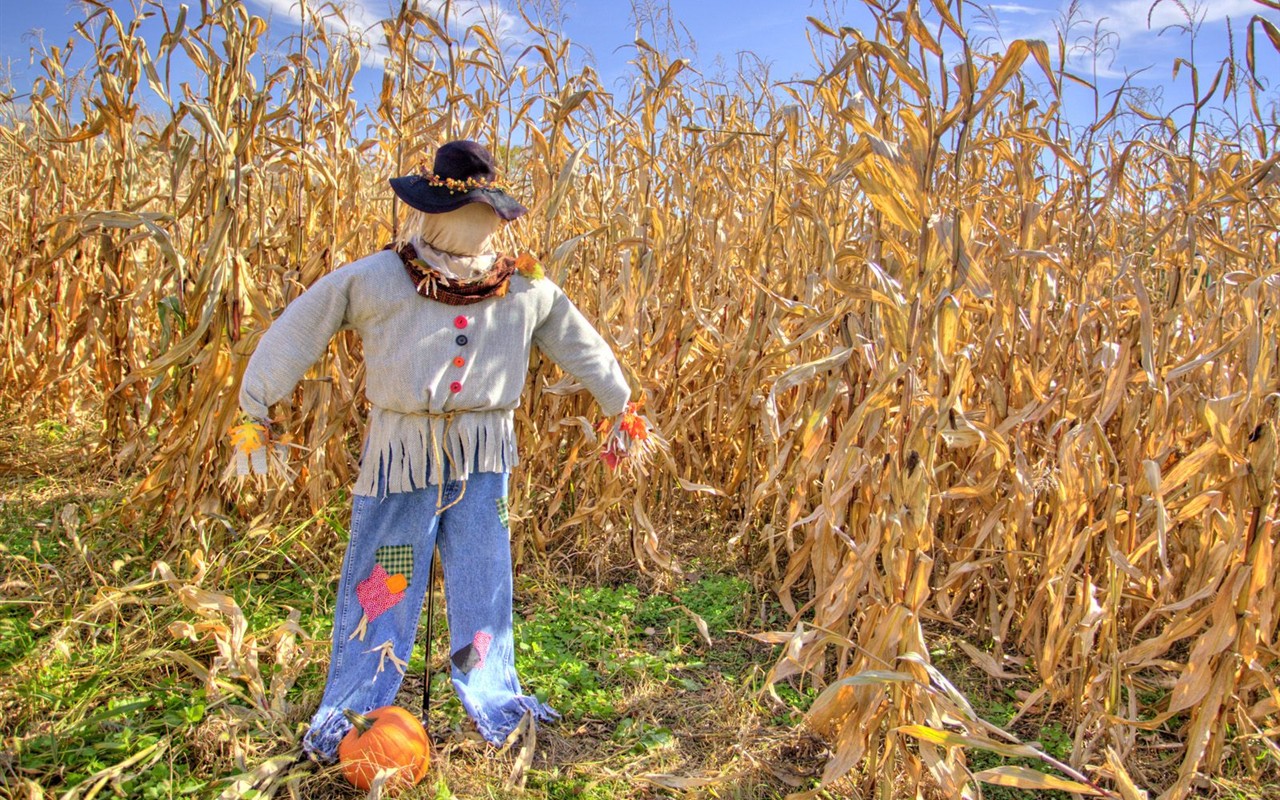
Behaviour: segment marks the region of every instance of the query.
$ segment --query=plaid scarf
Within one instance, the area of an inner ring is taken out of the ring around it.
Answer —
[[[506,294],[510,277],[516,268],[516,259],[510,256],[499,256],[492,267],[481,276],[466,281],[447,278],[420,258],[412,244],[406,244],[397,250],[393,244],[385,248],[394,250],[400,258],[418,293],[424,297],[451,305],[459,306],[473,304],[492,297],[501,297]]]

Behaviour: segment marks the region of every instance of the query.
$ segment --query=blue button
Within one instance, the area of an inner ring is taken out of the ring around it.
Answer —
[[[458,346],[466,346],[468,343],[468,336],[460,334],[456,337],[455,341]]]

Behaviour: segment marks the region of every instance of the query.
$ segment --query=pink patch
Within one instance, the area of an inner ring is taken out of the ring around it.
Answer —
[[[479,660],[474,668],[483,668],[486,655],[493,637],[492,635],[485,632],[478,632],[474,635],[472,644],[476,652],[479,656]]]
[[[358,584],[356,588],[356,594],[368,620],[372,621],[402,600],[405,592],[392,593],[387,587],[386,583],[388,575],[382,565],[375,565],[368,578]]]

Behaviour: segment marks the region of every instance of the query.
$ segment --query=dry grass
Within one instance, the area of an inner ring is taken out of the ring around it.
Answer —
[[[383,28],[391,54],[379,103],[364,109],[354,99],[355,53],[311,14],[281,55],[260,56],[262,26],[237,2],[164,21],[173,34],[153,50],[108,8],[97,11],[76,46],[95,55],[83,81],[66,74],[68,51],[50,52],[33,95],[0,126],[4,395],[34,415],[73,414],[103,420],[101,440],[120,467],[146,472],[132,503],[189,547],[211,548],[237,520],[305,518],[351,481],[362,408],[359,344],[341,337],[280,417],[309,451],[297,486],[250,497],[217,486],[243,360],[275,312],[320,275],[387,242],[397,219],[384,183],[447,137],[478,137],[499,152],[518,195],[537,201],[511,238],[534,251],[611,340],[674,447],[672,463],[633,489],[610,480],[592,458],[590,403],[545,362],[535,361],[520,425],[525,463],[514,486],[518,555],[548,554],[559,567],[590,575],[609,571],[622,547],[643,567],[671,568],[682,537],[716,531],[793,616],[772,679],[803,674],[833,685],[809,719],[832,743],[829,782],[857,770],[865,790],[927,779],[955,796],[969,780],[957,729],[979,746],[999,738],[931,670],[924,621],[983,634],[977,664],[1035,683],[1022,710],[1060,715],[1075,731],[1067,771],[1125,797],[1188,798],[1224,770],[1260,786],[1278,780],[1280,581],[1277,560],[1275,444],[1280,378],[1277,122],[1249,71],[1230,61],[1213,81],[1203,64],[1196,97],[1233,109],[1234,126],[1132,116],[1120,127],[1101,96],[1096,125],[1071,131],[1054,100],[1063,45],[1017,42],[993,57],[974,52],[956,4],[900,5],[868,34],[814,21],[814,79],[778,85],[753,69],[716,84],[642,39],[635,44],[636,80],[620,95],[568,60],[568,42],[531,19],[535,44],[517,60],[483,24],[458,32],[408,8]],[[165,76],[176,50],[202,67],[205,84],[172,86]],[[1250,33],[1248,62],[1279,38],[1261,3]],[[715,522],[690,532],[678,523],[692,514]]]
[[[298,733],[320,698],[329,642],[315,631],[331,613],[325,562],[339,558],[342,542],[329,542],[312,561],[284,526],[256,529],[224,542],[216,556],[178,553],[162,539],[139,541],[134,530],[102,522],[87,534],[83,516],[107,512],[129,495],[129,487],[102,482],[102,465],[87,452],[91,435],[0,426],[0,451],[13,466],[0,474],[0,543],[6,556],[0,589],[23,605],[0,614],[6,644],[0,651],[6,679],[0,686],[0,773],[15,798],[83,797],[116,787],[127,796],[169,796],[185,788],[199,797],[246,796],[253,781],[271,773],[270,789],[279,796],[319,800],[360,797],[336,771],[293,767]],[[715,631],[716,647],[703,647],[691,624],[638,635],[605,603],[590,608],[625,626],[608,634],[622,644],[605,654],[612,660],[641,659],[672,674],[624,670],[606,689],[612,708],[604,715],[584,714],[564,690],[553,690],[552,701],[570,713],[562,723],[539,729],[537,750],[523,771],[528,795],[614,799],[650,797],[663,786],[707,787],[742,798],[766,798],[814,782],[827,750],[812,733],[792,725],[799,712],[759,696],[772,649],[734,633]],[[509,797],[522,794],[510,781],[519,748],[499,753],[479,739],[447,686],[447,636],[441,625],[434,635],[433,768],[426,784],[407,797]],[[557,616],[567,580],[540,564],[526,569],[519,582],[518,607],[523,617]],[[396,702],[416,712],[422,707],[422,659],[419,651]],[[572,637],[582,621],[570,613],[552,629]],[[311,544],[331,525],[322,518],[306,520]],[[642,599],[679,588],[650,581]],[[749,606],[733,613],[744,624],[754,615]],[[311,584],[290,586],[309,573]]]

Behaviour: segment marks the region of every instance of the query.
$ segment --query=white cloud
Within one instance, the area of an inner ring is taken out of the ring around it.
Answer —
[[[1153,0],[1118,0],[1104,5],[1089,4],[1086,8],[1086,16],[1093,18],[1107,17],[1109,22],[1120,32],[1157,32],[1171,25],[1186,25],[1187,17],[1177,3],[1172,0],[1161,0],[1153,5]],[[1230,17],[1237,21],[1247,20],[1249,16],[1260,12],[1264,8],[1253,0],[1213,0],[1209,2],[1185,2],[1181,4],[1193,15],[1193,20],[1202,20],[1206,26],[1218,24]]]
[[[986,6],[998,14],[1013,14],[1036,15],[1043,15],[1052,13],[1052,9],[1041,8],[1017,4],[991,4]]]
[[[312,14],[329,30],[350,35],[364,42],[362,66],[382,69],[389,55],[384,43],[380,23],[398,13],[399,0],[338,0],[334,2],[341,13],[336,14],[319,0],[249,0],[270,14],[272,23],[301,26],[300,2],[307,2],[309,22]],[[520,45],[523,23],[518,16],[507,12],[497,0],[464,0],[451,4],[449,26],[451,34],[458,36],[473,25],[481,25],[493,33],[500,47]],[[421,11],[438,19],[442,18],[446,0],[420,0],[418,6]]]
[[[1068,68],[1082,76],[1096,75],[1100,79],[1119,80],[1154,63],[1166,63],[1185,46],[1180,30],[1188,21],[1181,8],[1189,10],[1201,36],[1225,42],[1225,21],[1230,18],[1238,35],[1249,18],[1264,8],[1254,0],[1183,0],[1181,5],[1173,0],[1090,0],[1080,6],[1075,22],[1066,37]],[[990,45],[1001,48],[1014,39],[1038,39],[1049,43],[1053,51],[1069,0],[1025,0],[1021,2],[980,4],[986,14],[973,22],[973,27],[997,37]],[[1094,49],[1099,51],[1095,68]]]
[[[1093,2],[1085,6],[1083,13],[1088,20],[1101,20],[1102,28],[1111,35],[1110,43],[1114,45],[1114,63],[1105,73],[1100,71],[1099,77],[1122,78],[1125,72],[1134,72],[1153,63],[1170,64],[1174,55],[1185,55],[1184,29],[1189,25],[1199,28],[1198,34],[1207,46],[1201,53],[1217,59],[1226,41],[1225,24],[1229,17],[1238,34],[1252,15],[1258,13],[1262,7],[1252,0],[1187,0],[1181,4],[1168,0],[1116,0],[1105,4]],[[1183,8],[1192,15],[1189,20]]]

